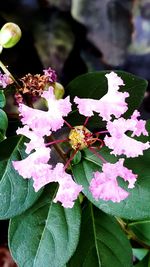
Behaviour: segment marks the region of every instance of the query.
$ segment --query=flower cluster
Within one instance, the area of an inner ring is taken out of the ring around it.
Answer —
[[[69,127],[72,128],[68,139],[74,151],[73,155],[68,161],[65,166],[60,162],[53,168],[49,163],[51,150],[48,146],[53,144],[55,141],[45,144],[45,137],[50,135],[62,127],[65,121],[64,118],[68,115],[71,110],[71,105],[69,96],[64,99],[56,100],[54,93],[54,89],[51,85],[48,90],[43,92],[42,97],[47,99],[48,111],[37,110],[20,103],[19,109],[23,126],[17,130],[17,134],[23,134],[31,140],[26,144],[26,153],[29,154],[27,158],[20,161],[13,162],[14,168],[25,178],[33,178],[35,191],[37,191],[45,185],[51,182],[57,182],[59,186],[54,202],[60,201],[65,208],[72,207],[78,195],[83,190],[82,186],[75,183],[71,175],[66,172],[67,168],[77,151],[86,147],[90,149],[90,147],[95,141],[99,141],[106,145],[111,149],[113,154],[118,155],[124,155],[127,157],[136,157],[143,154],[143,150],[150,148],[149,142],[143,143],[134,139],[133,136],[148,135],[145,126],[145,121],[138,119],[140,115],[138,111],[134,112],[130,119],[125,119],[121,116],[127,111],[128,107],[125,100],[130,95],[126,92],[119,92],[120,86],[125,86],[123,81],[115,72],[111,72],[105,75],[108,82],[108,91],[100,100],[88,99],[82,99],[75,97],[74,101],[78,106],[79,113],[87,117],[93,116],[95,111],[106,123],[106,135],[103,143],[99,138],[94,136],[86,127],[86,122],[83,126]],[[114,164],[107,162],[101,157],[103,163],[102,172],[98,171],[94,173],[90,183],[89,190],[95,199],[110,200],[114,202],[119,202],[127,197],[129,193],[119,186],[117,179],[119,177],[128,182],[128,188],[133,188],[138,175],[132,173],[132,171],[123,166],[124,162],[122,157]],[[127,135],[128,130],[132,132],[131,137]],[[46,75],[49,71],[44,70]],[[50,70],[50,76],[53,74]],[[94,149],[91,146],[91,151]]]

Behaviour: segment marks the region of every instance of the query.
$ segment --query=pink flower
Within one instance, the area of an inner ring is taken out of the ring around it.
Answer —
[[[19,104],[19,110],[22,117],[21,120],[23,124],[27,124],[36,134],[40,136],[49,135],[51,134],[51,131],[55,131],[59,129],[63,126],[64,120],[63,121],[63,116],[67,116],[68,114],[71,110],[71,104],[68,96],[64,99],[56,100],[56,99],[53,92],[53,87],[49,87],[49,90],[44,92],[42,96],[43,97],[47,100],[48,106],[48,111],[36,110],[38,109],[33,109],[23,104]]]
[[[108,90],[107,94],[102,97],[102,98],[98,100],[90,99],[81,99],[77,97],[75,97],[74,101],[77,105],[78,104],[79,113],[85,116],[91,116],[95,114],[92,112],[96,112],[100,114],[98,115],[103,118],[103,120],[110,121],[113,114],[116,118],[119,118],[122,114],[126,112],[127,108],[127,104],[124,99],[130,95],[126,92],[122,93],[123,92],[118,92],[119,88],[119,86],[123,86],[124,85],[123,81],[116,73],[112,72],[110,73],[105,75],[108,81]]]
[[[129,119],[119,118],[118,120],[114,120],[113,122],[109,121],[107,124],[107,128],[111,136],[106,136],[104,140],[106,145],[111,149],[113,149],[112,153],[110,154],[120,155],[124,154],[128,157],[136,157],[140,155],[143,155],[143,150],[147,150],[150,146],[149,142],[144,143],[136,140],[132,138],[134,135],[139,136],[142,134],[144,135],[148,135],[148,134],[145,128],[145,124],[146,122],[142,120],[137,120],[138,115],[139,117],[139,112],[135,111],[131,117],[131,119]],[[126,133],[127,131],[131,131],[133,132],[131,136],[132,137],[127,136]]]
[[[26,147],[26,150],[25,150],[28,155],[33,149],[37,149],[43,146],[46,146],[44,145],[44,141],[43,137],[40,136],[35,133],[34,131],[30,130],[28,126],[26,125],[22,128],[18,128],[16,132],[18,133],[16,134],[21,134],[25,136],[30,139],[31,139],[29,143],[25,143]]]
[[[36,166],[33,170],[32,172],[32,176],[33,182],[34,180],[33,186],[35,190],[36,193],[38,191],[47,184],[52,183],[50,182],[54,182],[53,175],[53,173],[52,166],[48,164],[41,163],[37,165]]]
[[[51,82],[56,82],[57,78],[57,76],[55,70],[53,70],[53,69],[49,67],[48,69],[44,69],[43,71],[45,76],[47,76],[50,83]]]
[[[12,82],[12,81],[8,75],[6,74],[2,74],[0,71],[0,87],[4,88],[8,87],[6,86]]]
[[[129,183],[128,188],[133,188],[137,177],[137,175],[133,174],[132,171],[123,166],[124,160],[125,159],[121,159],[116,163],[115,164],[107,163],[103,164],[102,170],[103,172],[102,173],[98,172],[98,171],[94,173],[94,177],[91,181],[90,186],[90,190],[93,196],[96,200],[101,199],[105,200],[106,201],[110,200],[114,202],[119,202],[123,200],[128,197],[129,193],[123,189],[119,186],[117,181],[117,177],[121,177],[126,181]]]
[[[43,168],[43,164],[47,164],[48,160],[49,162],[50,154],[50,148],[42,147],[41,148],[31,154],[26,158],[20,161],[13,161],[12,163],[14,167],[22,177],[26,179],[26,178],[30,178],[34,176],[35,171],[38,169],[39,172],[39,166],[42,166]]]
[[[56,203],[57,201],[61,202],[63,207],[68,208],[72,208],[74,204],[74,202],[77,198],[82,189],[82,186],[77,184],[73,181],[72,176],[64,171],[64,167],[63,164],[59,163],[58,163],[53,171],[53,179],[59,183],[59,188],[55,198],[53,201]]]

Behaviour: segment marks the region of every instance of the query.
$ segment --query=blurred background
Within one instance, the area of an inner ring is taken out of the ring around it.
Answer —
[[[146,79],[150,82],[150,0],[86,0],[1,0],[0,7],[0,27],[7,22],[14,22],[18,24],[22,31],[22,37],[19,43],[14,47],[10,49],[4,49],[0,59],[6,64],[13,75],[19,78],[28,73],[36,74],[37,73],[42,73],[42,70],[50,66],[55,69],[58,75],[58,81],[65,86],[74,78],[78,75],[91,71],[100,70],[125,70]],[[15,266],[7,252],[7,223],[2,221],[0,224],[0,267],[11,267]],[[150,88],[148,88],[144,101],[140,108],[143,118],[150,118]]]

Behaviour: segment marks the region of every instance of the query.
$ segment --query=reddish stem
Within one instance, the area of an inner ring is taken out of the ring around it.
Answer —
[[[95,134],[100,134],[109,133],[108,130],[104,130],[106,131],[100,131],[93,134],[97,135]]]
[[[85,121],[83,126],[86,126],[90,117],[87,117]]]
[[[71,129],[75,128],[74,127],[70,125],[67,121],[64,120],[64,123]]]
[[[98,153],[97,152],[94,148],[91,147],[87,148],[96,155],[103,163],[107,163],[107,161]]]
[[[45,144],[47,146],[54,144],[58,144],[59,143],[68,141],[68,138],[60,140],[55,140]]]
[[[66,170],[70,164],[70,162],[71,162],[78,151],[80,149],[76,149],[66,163],[64,167],[64,170]]]

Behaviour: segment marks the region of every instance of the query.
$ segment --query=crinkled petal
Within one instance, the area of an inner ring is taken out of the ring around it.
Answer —
[[[108,90],[107,94],[103,96],[100,100],[88,99],[90,98],[85,99],[81,99],[77,97],[75,97],[74,102],[78,105],[79,113],[85,116],[91,116],[94,114],[93,112],[99,113],[99,116],[103,118],[103,120],[109,121],[113,115],[117,118],[119,118],[122,114],[126,112],[127,108],[127,103],[125,102],[125,98],[126,98],[130,95],[126,92],[119,92],[119,87],[120,85],[124,85],[123,81],[116,73],[112,72],[109,74],[105,75],[108,81]]]
[[[121,77],[118,76],[117,73],[116,73],[112,71],[104,76],[107,78],[108,86],[108,92],[109,90],[111,94],[111,92],[116,92],[118,91],[120,86],[124,86],[125,85],[123,79],[122,81]]]
[[[53,179],[59,183],[59,188],[56,196],[54,200],[53,200],[55,203],[59,201],[60,202],[61,202],[63,207],[68,208],[72,208],[74,204],[74,202],[77,198],[82,189],[82,186],[77,184],[73,181],[72,176],[64,171],[64,167],[63,164],[59,163],[58,163],[53,171]]]
[[[99,101],[101,100],[87,99],[89,98],[85,99],[81,99],[77,97],[76,98],[75,96],[74,101],[78,106],[79,113],[85,116],[89,117],[94,115],[93,111],[94,112],[95,111],[96,113],[96,108],[99,104]]]
[[[107,124],[107,129],[111,136],[106,136],[104,140],[106,145],[111,149],[114,149],[111,153],[116,155],[120,155],[124,154],[128,157],[136,157],[140,155],[143,155],[143,150],[147,150],[150,146],[149,142],[144,143],[140,141],[138,141],[132,138],[133,135],[138,135],[143,134],[147,135],[147,132],[145,128],[145,121],[141,120],[137,120],[136,116],[137,114],[133,113],[133,118],[131,115],[131,119],[126,120],[123,118],[119,118],[118,120],[114,120],[113,122],[109,121]],[[133,133],[130,137],[126,135],[127,130],[128,131],[132,131]],[[140,128],[141,125],[141,130]]]
[[[137,179],[137,175],[132,173],[132,171],[127,168],[123,166],[124,160],[125,159],[120,159],[119,161],[113,164],[109,163],[105,163],[102,168],[102,172],[98,172],[98,171],[94,173],[94,177],[91,181],[90,184],[90,188],[89,188],[93,196],[96,200],[101,199],[105,200],[106,201],[110,200],[114,202],[119,202],[127,197],[129,193],[127,192],[119,186],[117,181],[117,177],[121,177],[122,178],[129,183],[127,188],[133,188],[136,180]]]
[[[54,182],[53,175],[52,175],[53,173],[52,166],[48,164],[44,164],[42,163],[38,165],[36,165],[36,169],[35,167],[32,173],[32,177],[34,182],[33,187],[34,185],[35,192],[39,191],[42,187],[49,183]]]
[[[139,120],[136,118],[140,117],[140,112],[139,112],[136,110],[135,110],[131,117],[131,120],[136,122],[134,123],[136,124],[134,128],[132,129],[133,133],[132,136],[140,136],[142,134],[146,136],[148,136],[148,133],[145,127],[146,125],[146,121],[145,121],[141,119]]]
[[[114,151],[111,152],[111,154],[118,155],[123,155],[123,154],[127,156],[128,157],[138,157],[139,155],[143,155],[143,151],[149,148],[150,148],[150,146],[149,142],[143,143],[127,136],[125,134],[119,139],[113,136],[111,137],[106,136],[104,140],[106,145],[107,146]]]
[[[14,167],[23,178],[30,178],[32,177],[34,172],[35,172],[36,167],[38,167],[41,163],[44,164],[48,162],[50,157],[50,148],[43,147],[29,155],[28,157],[20,161],[13,161],[12,163]]]
[[[50,135],[51,131],[55,131],[59,129],[63,126],[64,120],[63,121],[63,116],[67,116],[67,115],[71,110],[71,104],[68,96],[64,99],[56,100],[53,91],[53,87],[50,87],[49,90],[44,92],[42,96],[47,100],[48,104],[48,111],[44,111],[35,109],[33,109],[23,104],[20,104],[19,107],[20,115],[22,116],[21,120],[24,125],[26,124],[27,125],[34,131],[39,135],[43,136],[46,135]]]
[[[117,179],[112,180],[107,177],[107,175],[99,172],[95,172],[94,177],[91,181],[90,186],[90,188],[89,188],[93,196],[96,200],[101,199],[107,201],[111,200],[113,202],[119,202],[123,200],[128,197],[128,192],[127,192],[119,186],[116,180]]]
[[[44,146],[44,141],[43,137],[42,137],[38,135],[33,131],[32,132],[26,124],[24,127],[20,128],[18,128],[17,132],[16,130],[17,134],[21,134],[25,136],[30,139],[31,139],[29,143],[25,143],[26,147],[26,150],[25,150],[28,155],[32,150],[37,149],[43,146]]]

